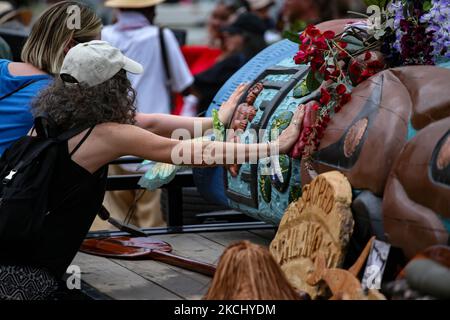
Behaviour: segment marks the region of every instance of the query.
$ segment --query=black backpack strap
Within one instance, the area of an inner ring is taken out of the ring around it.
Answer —
[[[169,95],[169,98],[170,108],[172,112],[174,108],[174,101],[172,91],[172,75],[170,70],[170,66],[168,56],[166,44],[164,37],[164,27],[160,27],[159,30],[159,38],[161,49],[164,68],[166,76],[166,85],[167,91]]]
[[[74,128],[65,132],[61,134],[56,138],[47,138],[46,141],[39,145],[39,148],[35,149],[27,158],[19,163],[14,170],[17,171],[24,167],[28,165],[45,149],[51,145],[55,143],[59,143],[65,141],[66,141],[82,132],[91,127],[92,126],[83,126],[85,127]],[[94,125],[88,133],[89,135],[95,126]],[[87,138],[86,136],[81,143],[85,141]]]
[[[56,131],[57,133],[57,125],[53,119],[52,119],[48,113],[45,112],[34,118],[34,125],[33,130],[35,130],[37,135],[38,136],[47,138],[51,138],[57,136]]]
[[[32,80],[23,84],[17,88],[10,92],[0,97],[0,100],[2,100],[6,98],[23,89],[28,86],[37,81],[38,80]]]
[[[89,128],[89,129],[78,144],[77,145],[72,151],[70,154],[70,158],[71,157],[77,152],[84,142],[85,142],[92,132],[95,126],[93,126]]]

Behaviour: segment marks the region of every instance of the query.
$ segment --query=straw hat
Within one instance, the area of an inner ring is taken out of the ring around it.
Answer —
[[[6,1],[0,1],[0,15],[2,15],[2,14],[10,11],[14,9],[12,5],[8,2]]]
[[[166,0],[109,0],[105,2],[105,6],[107,7],[114,8],[144,8],[154,6],[161,3],[165,1]]]

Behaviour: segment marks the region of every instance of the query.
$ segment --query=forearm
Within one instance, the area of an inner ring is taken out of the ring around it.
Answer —
[[[201,142],[187,141],[182,141],[173,148],[171,154],[171,161],[180,165],[207,166],[214,166],[238,164],[249,163],[258,163],[259,159],[278,154],[280,153],[279,145],[273,142],[269,144],[268,143],[252,144],[229,143],[206,141]]]
[[[108,139],[115,142],[113,148],[119,152],[113,156],[132,155],[154,161],[174,164],[178,165],[197,166],[215,166],[222,165],[241,164],[246,162],[253,163],[257,163],[259,159],[285,152],[280,149],[277,142],[254,144],[246,144],[226,142],[189,140],[181,140],[165,138],[134,126],[123,125],[124,130],[114,132]]]
[[[178,129],[185,129],[191,138],[202,136],[206,131],[211,129],[213,125],[212,118],[190,117],[186,117],[162,114],[138,114],[136,117],[137,125],[142,128],[158,135],[169,138],[173,135],[174,131]]]

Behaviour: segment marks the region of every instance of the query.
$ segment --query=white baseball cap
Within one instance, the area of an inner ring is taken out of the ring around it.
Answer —
[[[68,75],[78,83],[85,84],[91,87],[98,85],[114,77],[119,71],[123,69],[131,73],[138,74],[142,73],[143,69],[142,65],[126,57],[122,52],[105,41],[95,40],[85,43],[81,43],[70,49],[65,58],[60,72],[61,78],[66,81]]]

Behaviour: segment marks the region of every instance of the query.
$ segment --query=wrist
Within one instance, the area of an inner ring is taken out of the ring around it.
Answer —
[[[217,117],[218,119],[224,126],[227,125],[228,121],[228,119],[225,119],[228,117],[224,117],[226,116],[222,113],[224,112],[220,112],[220,109],[217,114]]]
[[[270,142],[268,141],[267,140],[268,152],[268,153],[270,156],[282,154],[283,153],[280,147],[279,141],[278,140]]]

